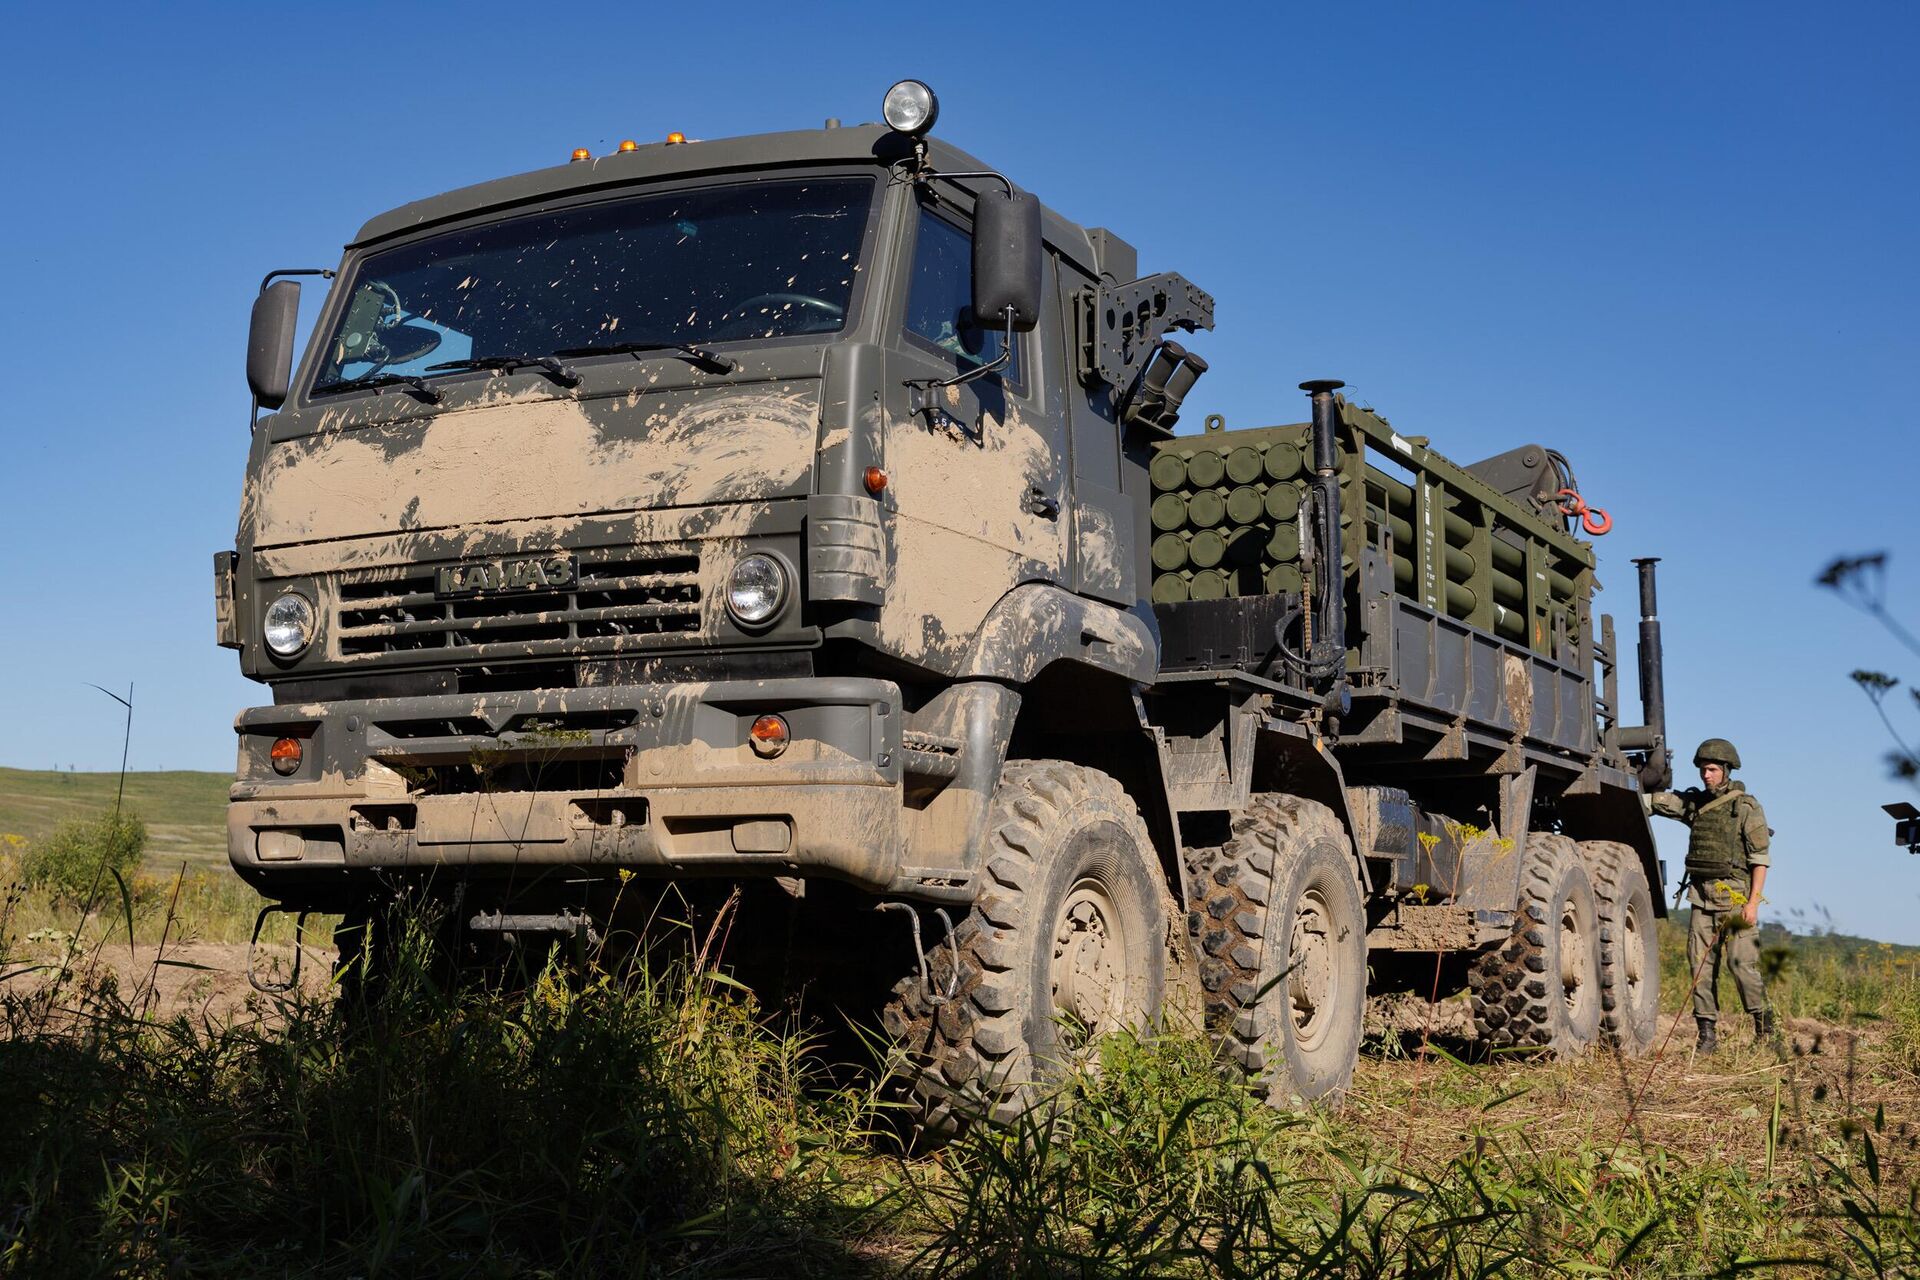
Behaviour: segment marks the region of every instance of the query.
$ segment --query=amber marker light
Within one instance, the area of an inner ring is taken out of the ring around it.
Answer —
[[[301,767],[303,750],[301,742],[297,738],[283,737],[274,741],[269,752],[272,766],[276,773],[283,775],[291,775]]]
[[[750,742],[755,752],[764,758],[770,758],[780,755],[786,748],[790,739],[789,725],[781,715],[767,714],[757,717],[749,731]]]
[[[639,144],[633,140],[628,139],[620,142],[618,148],[619,153],[630,153],[638,150]]]
[[[686,138],[684,134],[678,131],[673,131],[668,134],[666,138],[666,143],[670,145],[682,144],[686,142]]]
[[[592,154],[590,150],[586,148],[575,148],[571,154],[571,162],[579,162],[588,161],[592,158]]]
[[[864,473],[864,486],[870,494],[877,496],[887,487],[888,481],[887,473],[882,468],[869,466]]]

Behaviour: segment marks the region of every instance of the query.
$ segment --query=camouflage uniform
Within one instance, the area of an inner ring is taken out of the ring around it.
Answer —
[[[1699,788],[1653,794],[1651,812],[1684,822],[1692,829],[1686,861],[1692,910],[1688,947],[1689,968],[1694,976],[1692,1003],[1696,1019],[1712,1020],[1718,1016],[1716,981],[1723,953],[1747,1013],[1762,1014],[1768,1009],[1758,958],[1757,929],[1745,925],[1739,914],[1751,893],[1751,867],[1769,865],[1770,832],[1762,808],[1740,782],[1729,780],[1711,791]]]

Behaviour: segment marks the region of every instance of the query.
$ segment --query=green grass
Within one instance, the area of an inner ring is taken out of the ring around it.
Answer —
[[[189,771],[130,772],[126,778],[125,806],[141,815],[149,829],[147,864],[150,869],[171,871],[184,862],[193,867],[225,867],[225,816],[231,775]],[[0,834],[17,834],[30,840],[45,837],[64,820],[96,816],[112,809],[119,783],[118,774],[22,770],[0,767]]]
[[[230,1019],[178,1016],[86,972],[0,997],[0,1274],[72,1276],[1207,1276],[1212,1277],[1910,1275],[1920,1270],[1913,1192],[1920,1085],[1889,1030],[1920,1007],[1914,986],[1878,955],[1809,943],[1818,963],[1787,959],[1775,995],[1782,1008],[1842,1010],[1834,1022],[1796,1021],[1776,1046],[1733,1042],[1710,1063],[1669,1041],[1653,1059],[1461,1063],[1432,1045],[1369,1053],[1341,1110],[1290,1114],[1270,1109],[1224,1078],[1199,1037],[1117,1038],[1007,1130],[976,1129],[936,1154],[905,1151],[876,1078],[831,1071],[807,1030],[766,1012],[726,972],[717,921],[692,961],[543,976],[518,992],[478,986],[452,994],[428,980],[424,934],[410,932],[394,987],[377,1009],[301,997]]]
[[[548,974],[516,991],[428,982],[424,934],[411,933],[394,990],[373,1010],[314,993],[280,999],[166,1000],[151,979],[200,955],[180,942],[243,943],[259,901],[226,870],[149,866],[137,880],[131,933],[147,949],[126,963],[127,918],[117,891],[87,921],[8,885],[18,857],[0,848],[0,1005],[0,1276],[1145,1276],[1920,1275],[1920,980],[1917,949],[1771,929],[1761,939],[1783,1036],[1762,1046],[1730,1018],[1718,1058],[1695,1061],[1683,1014],[1650,1058],[1553,1063],[1506,1056],[1470,1064],[1414,1039],[1370,1047],[1341,1109],[1292,1114],[1271,1110],[1221,1075],[1202,1037],[1115,1038],[1010,1129],[975,1129],[939,1153],[908,1150],[876,1071],[827,1062],[813,1031],[763,1009],[727,972],[720,924],[678,963]],[[191,827],[195,805],[189,775],[148,775],[161,821]],[[1661,927],[1666,1007],[1685,1005],[1684,916]],[[0,771],[10,815],[26,797],[95,780]],[[28,832],[111,803],[111,787],[24,823]],[[203,826],[217,841],[223,777]]]

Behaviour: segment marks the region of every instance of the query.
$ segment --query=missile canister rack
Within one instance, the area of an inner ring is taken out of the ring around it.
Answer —
[[[1347,688],[1353,702],[1341,728],[1343,742],[1440,759],[1456,750],[1506,770],[1523,758],[1581,775],[1600,747],[1596,721],[1595,657],[1591,608],[1595,563],[1591,547],[1566,531],[1559,511],[1512,496],[1428,448],[1424,438],[1399,435],[1384,418],[1335,397]],[[1313,526],[1311,426],[1305,423],[1229,431],[1211,417],[1203,434],[1161,440],[1151,461],[1153,600],[1162,618],[1164,669],[1235,668],[1310,693],[1304,674],[1277,661],[1271,637],[1303,595],[1301,543]]]
[[[1366,547],[1376,548],[1392,573],[1393,593],[1544,655],[1575,659],[1586,626],[1594,562],[1591,548],[1425,446],[1424,439],[1399,436],[1379,415],[1339,400],[1343,570],[1352,577]],[[1300,591],[1301,521],[1311,474],[1310,426],[1298,424],[1229,431],[1211,416],[1204,434],[1161,441],[1150,467],[1154,603],[1290,593]]]
[[[1212,416],[1205,435],[1162,442],[1149,468],[1154,496],[1150,514],[1155,534],[1150,553],[1155,572],[1151,597],[1155,604],[1298,592],[1301,588],[1299,519],[1310,468],[1303,452],[1306,427],[1282,427],[1226,432]]]

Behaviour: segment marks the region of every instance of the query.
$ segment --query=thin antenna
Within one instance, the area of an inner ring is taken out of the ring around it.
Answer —
[[[124,795],[124,789],[130,745],[131,723],[133,712],[133,684],[130,680],[128,695],[123,698],[119,695],[96,684],[89,685],[120,703],[126,708],[126,722],[123,740],[123,754],[119,777],[119,782],[114,813],[114,826],[117,831]]]

